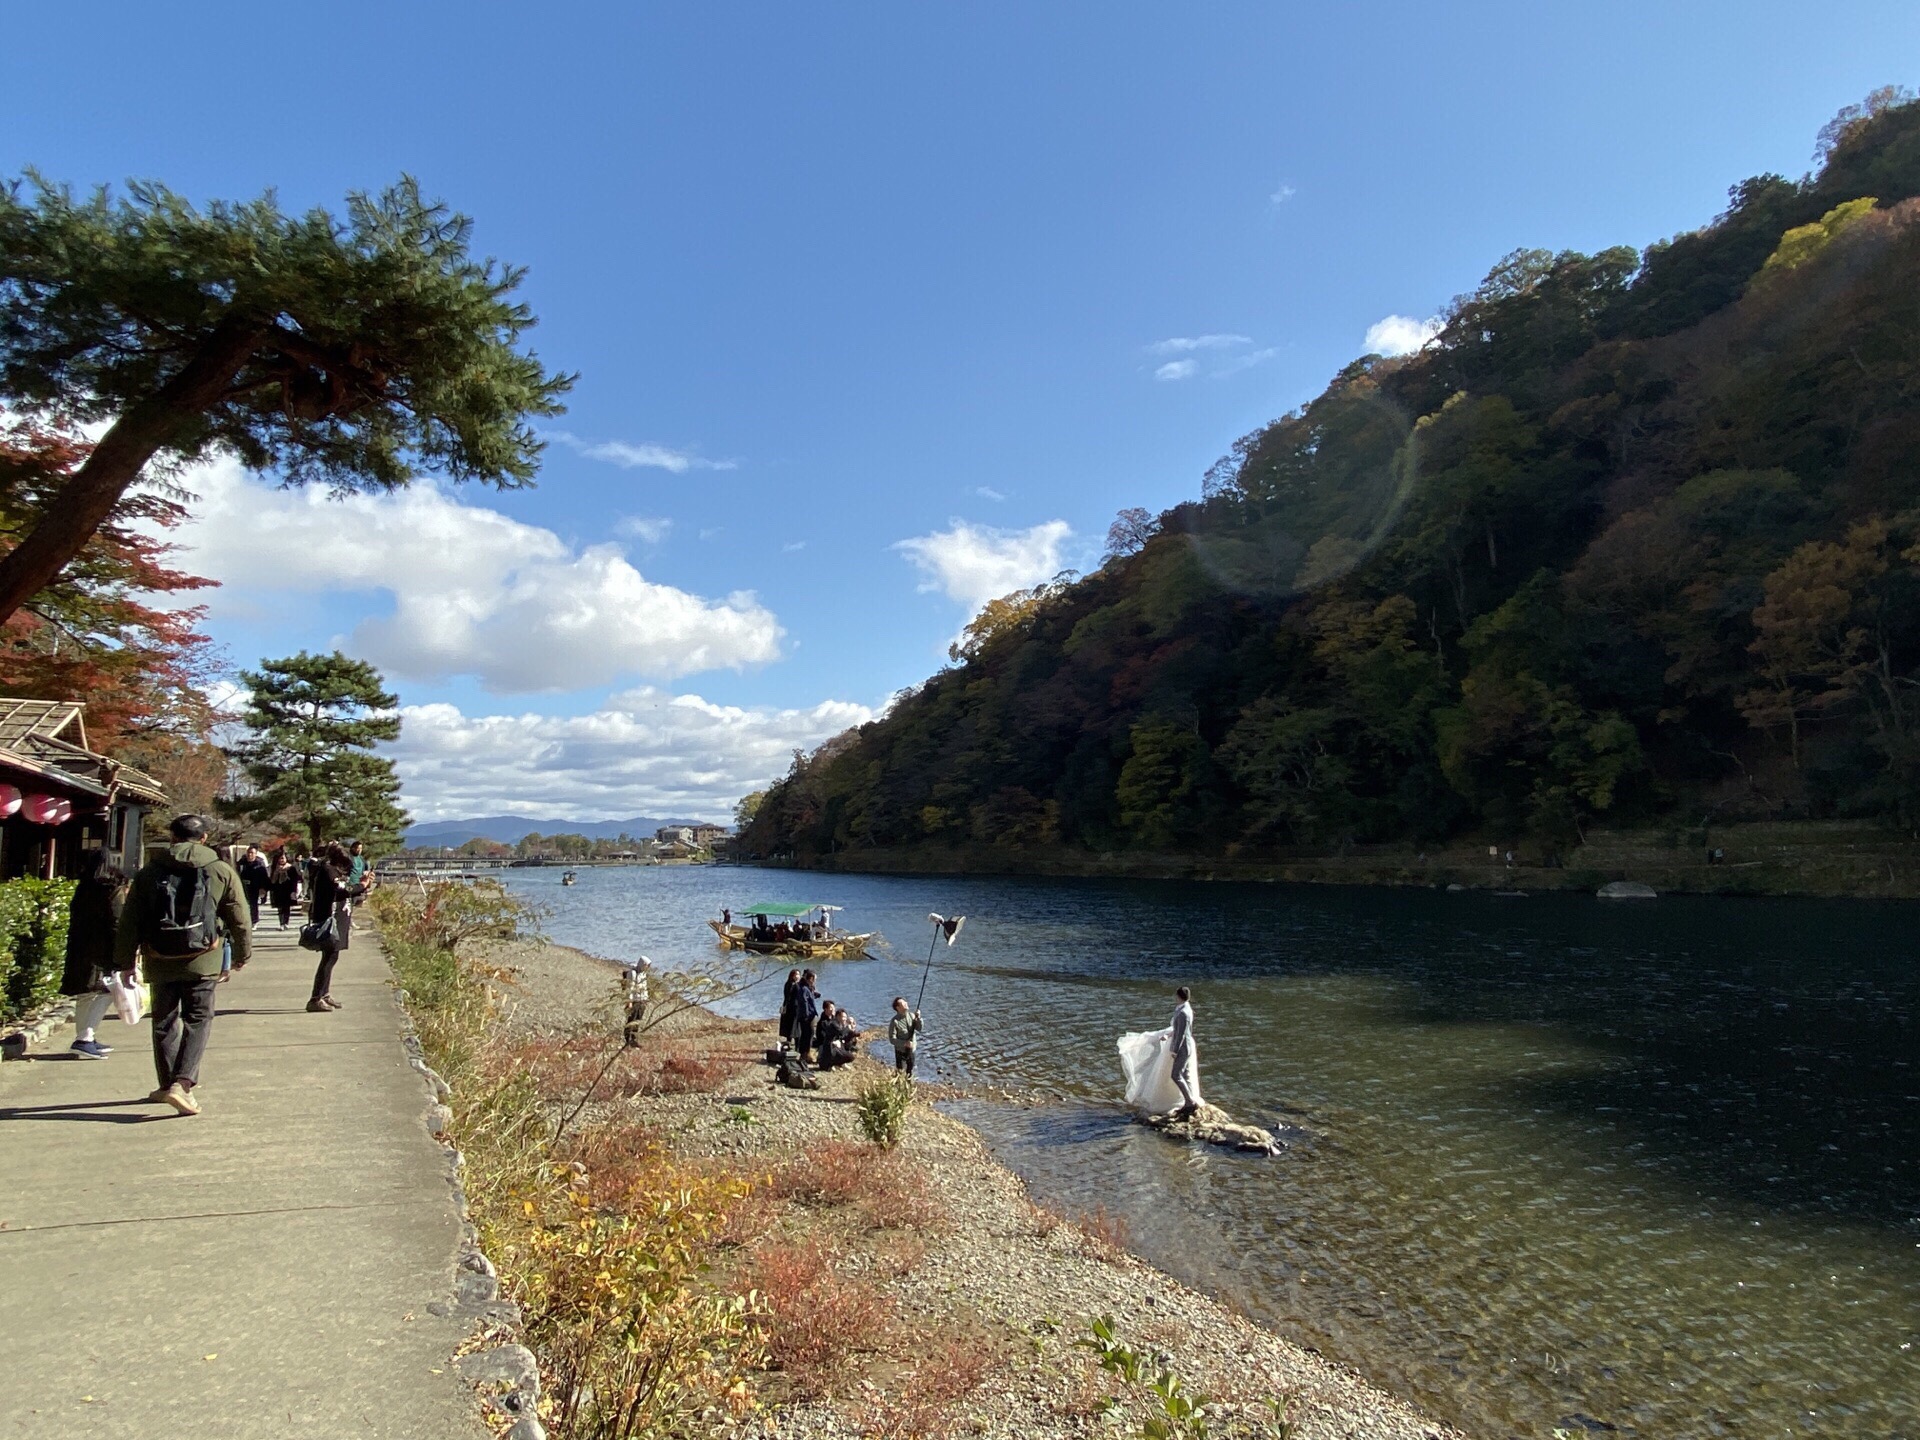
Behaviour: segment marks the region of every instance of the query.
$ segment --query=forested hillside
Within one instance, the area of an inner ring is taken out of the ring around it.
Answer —
[[[1311,404],[1243,438],[1206,476],[1202,497],[1159,516],[1123,513],[1099,571],[998,600],[975,621],[947,667],[868,724],[801,758],[760,803],[740,849],[764,855],[977,845],[1235,854],[1470,835],[1561,853],[1593,822],[1855,816],[1920,826],[1920,198],[1920,102],[1882,91],[1823,131],[1818,172],[1798,182],[1767,174],[1734,186],[1728,210],[1704,228],[1638,252],[1515,252],[1447,310],[1438,339],[1411,357],[1357,359]]]

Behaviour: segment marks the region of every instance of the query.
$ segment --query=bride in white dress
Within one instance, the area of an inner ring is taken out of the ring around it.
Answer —
[[[1125,1078],[1127,1103],[1137,1110],[1148,1113],[1162,1113],[1180,1109],[1185,1102],[1173,1078],[1172,1042],[1174,1031],[1171,1026],[1160,1031],[1125,1033],[1118,1039],[1118,1049]],[[1198,1070],[1197,1048],[1193,1040],[1189,1021],[1187,1044],[1187,1077],[1194,1104],[1202,1103]]]

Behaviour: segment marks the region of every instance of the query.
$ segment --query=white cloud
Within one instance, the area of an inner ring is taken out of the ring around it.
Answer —
[[[975,486],[971,492],[974,496],[996,502],[1002,502],[1007,498],[1005,494],[989,486]]]
[[[1398,356],[1413,353],[1421,349],[1439,333],[1443,325],[1438,317],[1421,320],[1407,316],[1395,314],[1386,317],[1369,327],[1363,342],[1366,352],[1387,356]]]
[[[897,542],[892,548],[902,552],[924,575],[921,591],[937,591],[967,606],[971,615],[988,601],[1050,578],[1062,569],[1062,548],[1073,532],[1064,520],[1047,521],[1024,530],[1004,530],[955,520],[947,530]]]
[[[1297,192],[1294,186],[1283,184],[1268,196],[1270,206],[1277,207],[1283,205],[1295,197]]]
[[[796,553],[805,549],[807,545],[806,539],[784,543],[781,547],[782,553]]]
[[[833,699],[807,709],[720,706],[690,694],[674,695],[644,686],[610,697],[598,711],[583,716],[468,715],[449,703],[403,706],[401,739],[383,750],[395,760],[403,783],[403,803],[422,821],[502,814],[599,819],[643,814],[727,820],[736,799],[786,772],[794,748],[812,748],[833,735],[874,718],[872,708]]]
[[[575,450],[587,458],[611,463],[623,468],[659,468],[678,475],[692,469],[723,471],[737,469],[737,462],[731,460],[715,461],[658,444],[620,441],[589,442],[566,431],[548,431],[545,435]]]
[[[191,521],[176,534],[188,569],[222,582],[209,601],[215,612],[287,605],[295,594],[384,593],[392,597],[392,613],[362,622],[352,634],[353,651],[402,679],[425,680],[471,674],[490,690],[511,693],[582,688],[634,676],[671,678],[709,669],[746,666],[777,659],[783,633],[774,616],[746,591],[715,601],[645,579],[615,543],[574,548],[553,532],[459,500],[426,482],[388,495],[331,500],[320,490],[282,490],[247,477],[230,461],[198,470],[188,483],[201,494]]]
[[[1267,347],[1259,350],[1227,358],[1210,371],[1210,378],[1221,378],[1241,372],[1261,364],[1279,353],[1278,347]]]
[[[1253,343],[1251,337],[1230,333],[1215,333],[1188,337],[1173,337],[1151,343],[1146,348],[1148,353],[1156,355],[1177,355],[1200,351],[1226,349]]]
[[[1159,381],[1178,381],[1193,377],[1198,368],[1198,362],[1190,358],[1163,363],[1154,372],[1154,378]]]
[[[673,525],[672,519],[665,517],[629,516],[619,521],[615,528],[618,533],[638,539],[647,544],[657,544],[666,538]]]

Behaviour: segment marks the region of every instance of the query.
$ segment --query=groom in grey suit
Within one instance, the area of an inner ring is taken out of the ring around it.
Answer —
[[[1192,1073],[1193,1048],[1192,1039],[1193,1013],[1189,987],[1181,986],[1175,991],[1179,1004],[1173,1017],[1169,1051],[1172,1064],[1172,1079],[1184,1102],[1177,1113],[1180,1118],[1190,1117],[1197,1112],[1198,1104],[1194,1097]]]

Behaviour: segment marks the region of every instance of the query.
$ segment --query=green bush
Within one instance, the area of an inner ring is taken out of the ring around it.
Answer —
[[[862,1131],[870,1141],[886,1149],[892,1149],[899,1141],[914,1093],[913,1081],[902,1075],[886,1075],[860,1087],[855,1104],[856,1117]]]
[[[75,888],[73,881],[21,879],[0,884],[0,957],[0,1018],[17,1018],[58,997],[64,967],[70,903]]]

